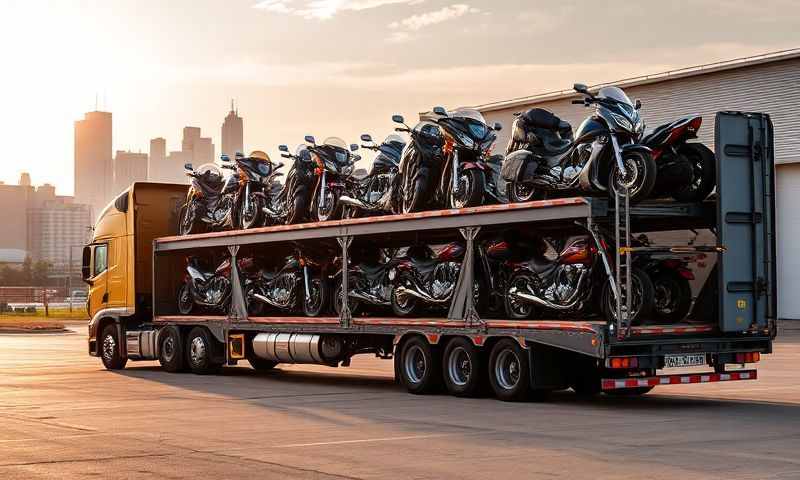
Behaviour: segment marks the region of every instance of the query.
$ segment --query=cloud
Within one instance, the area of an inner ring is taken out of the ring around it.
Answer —
[[[340,12],[345,11],[359,11],[377,8],[385,6],[402,4],[409,5],[417,5],[425,0],[263,0],[253,5],[253,8],[281,14],[289,14],[303,17],[309,19],[330,19]]]
[[[465,4],[455,4],[441,8],[438,10],[414,15],[399,21],[392,22],[389,27],[393,29],[402,29],[408,31],[416,31],[432,25],[442,23],[465,15],[471,13],[478,13],[479,9],[470,6]]]

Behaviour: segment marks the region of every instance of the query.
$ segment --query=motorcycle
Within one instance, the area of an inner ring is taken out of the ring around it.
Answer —
[[[221,168],[234,171],[230,175],[224,178],[220,170],[213,164],[203,165],[195,172],[190,163],[185,164],[186,173],[191,179],[191,185],[188,191],[186,201],[180,211],[179,235],[186,235],[198,231],[199,224],[205,224],[211,230],[225,229],[248,228],[261,225],[264,220],[259,205],[264,203],[264,191],[271,183],[282,165],[275,166],[264,152],[254,151],[248,158],[238,153],[233,164],[226,155],[221,155]]]
[[[285,262],[281,268],[272,271],[262,268],[255,273],[248,275],[244,283],[244,295],[248,313],[254,316],[260,316],[264,314],[267,307],[286,312],[295,310],[300,300],[303,313],[307,316],[312,317],[319,316],[324,310],[327,298],[327,286],[323,278],[325,266],[303,255],[299,251],[294,254],[286,257]]]
[[[368,144],[362,144],[361,148],[375,151],[377,154],[373,161],[371,170],[367,176],[362,178],[348,177],[345,192],[338,200],[344,205],[343,217],[350,218],[362,215],[393,213],[398,211],[396,196],[391,195],[398,190],[392,188],[396,181],[401,155],[406,143],[399,135],[393,134],[386,137],[380,145],[376,145],[369,134],[362,134],[361,141]]]
[[[501,174],[507,183],[509,201],[516,202],[530,201],[552,194],[599,194],[606,191],[613,199],[617,192],[628,192],[631,202],[643,201],[652,191],[656,181],[657,171],[650,148],[637,143],[644,130],[644,124],[638,112],[642,102],[633,103],[619,87],[603,87],[595,94],[590,93],[585,85],[575,83],[574,90],[584,96],[584,100],[575,100],[571,103],[595,107],[595,112],[582,123],[573,137],[571,125],[547,110],[534,108],[516,117]]]
[[[357,315],[364,307],[389,307],[391,303],[391,296],[392,290],[389,278],[389,272],[396,266],[398,261],[395,257],[393,252],[382,249],[367,248],[359,253],[355,253],[348,269],[348,289],[347,296],[349,308],[352,315]],[[333,304],[337,315],[341,315],[343,302],[342,297],[342,267],[332,278],[333,290]],[[340,264],[341,259],[337,259]]]
[[[339,219],[342,215],[343,205],[339,200],[345,189],[346,180],[353,172],[356,159],[352,153],[358,149],[358,145],[351,144],[349,151],[344,141],[336,137],[328,137],[321,145],[317,145],[313,136],[306,136],[305,141],[310,144],[308,148],[315,166],[313,171],[317,181],[311,195],[311,218],[316,221],[323,221]]]
[[[415,315],[425,306],[445,308],[449,306],[461,269],[461,264],[465,251],[464,245],[454,242],[445,246],[436,253],[428,246],[415,246],[409,247],[407,253],[398,259],[395,265],[390,270],[388,276],[392,286],[390,301],[393,313],[400,317],[407,317]],[[476,281],[473,289],[474,295],[479,294]]]
[[[403,153],[399,166],[401,179],[395,186],[402,213],[408,213],[422,210],[428,203],[449,208],[461,208],[483,205],[486,192],[486,160],[496,139],[496,132],[502,128],[498,122],[489,127],[479,111],[471,109],[459,109],[449,113],[442,107],[434,107],[432,115],[425,116],[413,129],[407,125],[401,115],[394,115],[391,120],[404,126],[395,130],[409,133],[412,140]]]
[[[562,316],[589,311],[601,313],[609,320],[616,320],[616,297],[613,292],[611,279],[602,263],[598,248],[608,249],[606,244],[595,245],[591,237],[584,235],[566,237],[564,241],[550,242],[542,238],[533,238],[523,247],[516,246],[508,240],[502,239],[491,240],[479,246],[478,254],[489,282],[489,290],[494,296],[494,306],[501,301],[506,316],[511,319],[526,319],[536,315],[540,311],[547,311]],[[633,268],[631,272],[632,293],[630,318],[633,323],[638,323],[648,316],[653,302],[653,286],[648,276],[641,269]],[[599,292],[592,287],[602,285]]]
[[[286,145],[280,145],[279,149],[283,158],[291,159],[293,162],[282,187],[274,183],[269,194],[265,198],[265,204],[261,209],[266,215],[266,224],[296,224],[301,222],[306,218],[311,192],[312,183],[315,175],[314,171],[315,167],[311,153],[305,145],[298,145],[295,154],[290,154]]]
[[[658,180],[654,189],[656,196],[672,196],[676,201],[689,202],[701,202],[713,191],[716,184],[716,158],[714,152],[701,143],[689,143],[688,140],[697,138],[697,133],[702,123],[702,116],[693,115],[682,118],[674,122],[662,125],[643,137],[641,143],[651,149],[653,157],[658,166]]]
[[[634,265],[644,271],[652,281],[654,289],[653,317],[657,324],[671,324],[679,322],[687,316],[692,304],[692,293],[690,281],[696,280],[694,274],[689,267],[689,261],[694,259],[667,252],[655,252],[651,253],[640,253],[635,258]],[[650,246],[649,240],[645,235],[641,235],[635,239],[635,246]]]
[[[189,315],[199,306],[222,312],[226,312],[230,303],[231,295],[231,286],[230,275],[232,270],[231,259],[226,257],[213,271],[208,270],[201,259],[193,256],[187,259],[186,273],[178,291],[177,305],[180,315]],[[240,272],[249,269],[253,264],[253,258],[244,257],[237,260],[237,265]]]

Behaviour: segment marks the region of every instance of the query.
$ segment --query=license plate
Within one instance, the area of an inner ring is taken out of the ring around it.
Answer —
[[[682,355],[665,355],[665,368],[676,367],[701,366],[706,364],[706,354],[686,354]]]

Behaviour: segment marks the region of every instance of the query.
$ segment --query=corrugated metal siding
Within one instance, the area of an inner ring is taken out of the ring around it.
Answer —
[[[642,114],[649,129],[688,114],[699,114],[703,116],[704,122],[698,139],[713,148],[714,114],[722,110],[732,110],[765,112],[771,115],[775,128],[776,163],[800,162],[800,58],[771,63],[744,67],[718,72],[626,88],[626,92],[632,99],[639,98],[643,103]],[[498,151],[505,149],[514,113],[535,106],[548,109],[570,122],[575,129],[591,110],[570,103],[569,98],[554,101],[533,103],[526,107],[520,106],[510,109],[486,112],[487,122],[501,122],[505,128],[500,134],[497,146]]]

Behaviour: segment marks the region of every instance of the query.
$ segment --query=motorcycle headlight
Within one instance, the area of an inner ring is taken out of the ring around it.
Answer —
[[[338,171],[336,164],[330,161],[325,161],[324,164],[326,169],[330,171]]]
[[[455,132],[456,139],[467,148],[473,148],[475,144],[475,143],[472,138],[465,134],[460,132]]]
[[[622,115],[611,112],[609,112],[615,123],[621,128],[630,132],[634,132],[634,127],[629,119]]]
[[[468,127],[471,134],[476,138],[484,138],[487,133],[487,126],[481,123],[471,122]]]

